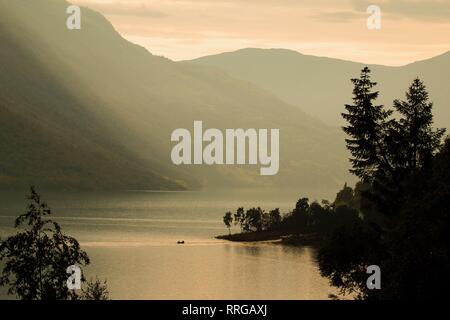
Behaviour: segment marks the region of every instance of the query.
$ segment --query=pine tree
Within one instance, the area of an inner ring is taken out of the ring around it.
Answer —
[[[348,122],[348,126],[343,127],[344,132],[350,137],[346,139],[347,147],[353,156],[350,160],[353,168],[349,171],[365,181],[372,181],[379,173],[392,174],[393,170],[386,153],[385,141],[385,137],[388,125],[387,118],[391,115],[392,111],[386,111],[382,105],[375,105],[374,102],[378,97],[379,93],[373,90],[377,83],[371,81],[369,68],[365,67],[361,72],[360,78],[351,80],[354,85],[353,96],[353,105],[346,105],[345,107],[348,113],[343,113],[342,116]]]
[[[401,141],[394,147],[403,149],[403,164],[408,172],[414,172],[418,169],[429,165],[432,158],[442,144],[442,138],[446,129],[433,130],[433,118],[432,111],[433,103],[429,101],[428,93],[425,84],[418,78],[416,77],[406,93],[406,101],[394,100],[394,107],[402,116],[397,125],[397,135]]]

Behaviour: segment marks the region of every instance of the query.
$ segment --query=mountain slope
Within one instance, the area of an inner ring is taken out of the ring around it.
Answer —
[[[135,157],[115,143],[111,137],[112,129],[89,108],[95,101],[81,100],[81,96],[86,94],[84,89],[71,90],[58,78],[58,74],[42,62],[44,56],[49,62],[53,58],[48,51],[54,49],[46,46],[39,34],[33,31],[32,25],[42,25],[39,19],[45,20],[46,15],[40,15],[34,3],[22,1],[0,1],[0,10],[0,109],[0,187],[9,189],[20,188],[32,184],[54,189],[125,189],[129,188],[170,189],[185,189],[185,184],[150,170],[148,164]],[[79,86],[71,81],[70,85]],[[33,9],[37,14],[33,16]]]
[[[300,107],[308,113],[324,121],[330,125],[340,125],[344,122],[339,114],[344,111],[344,104],[351,102],[352,86],[349,79],[359,76],[359,72],[364,66],[363,64],[335,59],[304,55],[294,51],[281,49],[243,49],[235,52],[226,53],[199,58],[188,62],[197,65],[204,65],[217,67],[222,69],[234,77],[248,81],[261,87],[275,94],[286,102]],[[447,87],[450,80],[450,51],[448,53],[431,59],[415,63],[402,67],[390,67],[375,65],[369,65],[373,72],[373,77],[379,84],[378,89],[381,93],[379,101],[387,106],[391,106],[394,99],[403,97],[408,87],[414,78],[418,76],[425,81],[430,91],[431,98],[435,103],[435,121],[438,126],[450,127],[450,106],[448,102],[450,97]]]
[[[286,104],[271,94],[251,84],[234,78],[215,68],[176,63],[164,58],[153,56],[144,49],[123,39],[105,18],[93,11],[82,8],[82,30],[67,30],[65,23],[67,2],[61,0],[13,1],[0,0],[0,40],[9,45],[0,48],[0,105],[4,127],[0,129],[3,138],[0,162],[0,185],[7,186],[10,181],[78,187],[87,185],[102,188],[146,188],[169,189],[204,186],[289,186],[317,188],[334,188],[349,179],[347,157],[341,133],[308,116],[296,107]],[[279,128],[281,137],[280,174],[273,177],[259,177],[259,167],[239,166],[174,166],[170,160],[171,143],[169,134],[178,127],[192,129],[194,120],[203,120],[205,128]],[[45,162],[44,168],[34,165]]]

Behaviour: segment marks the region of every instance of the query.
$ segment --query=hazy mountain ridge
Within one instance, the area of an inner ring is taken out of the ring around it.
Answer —
[[[6,110],[1,120],[10,127],[0,129],[4,136],[2,154],[9,154],[0,160],[1,168],[9,168],[2,171],[2,185],[8,187],[7,181],[42,183],[55,186],[136,189],[142,188],[165,189],[193,188],[200,186],[287,186],[318,188],[334,188],[349,179],[347,156],[340,131],[326,126],[320,121],[309,117],[296,107],[286,104],[268,92],[249,83],[229,76],[224,72],[213,68],[176,63],[164,58],[151,55],[145,49],[125,41],[99,13],[83,8],[82,30],[70,31],[65,27],[67,2],[60,0],[41,0],[32,2],[20,0],[12,2],[0,0],[1,40],[10,44],[0,49],[0,63],[2,67],[0,83],[4,89],[0,97],[0,106]],[[170,133],[177,128],[192,128],[193,120],[203,120],[205,128],[279,128],[281,132],[280,174],[273,177],[260,177],[258,166],[205,166],[177,167],[171,164],[170,151],[173,145],[170,141]],[[39,124],[28,134],[17,125],[11,126],[16,120],[13,115],[28,123],[35,121]],[[32,165],[37,162],[46,162],[46,170],[40,170]],[[36,137],[35,141],[24,144],[30,135]],[[51,156],[49,148],[52,144],[58,145]],[[62,178],[54,182],[56,173]],[[78,150],[77,155],[70,153],[73,149]]]
[[[331,58],[304,55],[295,51],[283,49],[259,49],[249,48],[200,58],[185,62],[197,65],[205,65],[217,67],[237,78],[245,80],[262,87],[276,95],[288,103],[298,106],[304,111],[324,121],[329,125],[338,126],[342,125],[343,121],[340,115],[344,110],[344,104],[351,102],[352,85],[350,79],[358,76],[365,64]],[[450,81],[450,51],[443,54],[427,60],[415,62],[402,67],[390,67],[379,65],[369,65],[373,72],[373,79],[379,83],[380,97],[380,102],[390,108],[393,100],[397,98],[402,99],[408,87],[414,78],[418,76],[424,81],[430,92],[430,98],[435,104],[435,121],[438,126],[450,127],[450,97],[446,86]]]

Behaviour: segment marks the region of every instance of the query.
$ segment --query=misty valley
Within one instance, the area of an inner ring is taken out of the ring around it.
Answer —
[[[394,7],[389,0],[367,9],[358,1],[328,2],[277,1],[59,0],[0,0],[0,300],[107,300],[111,299],[214,300],[440,300],[447,297],[450,280],[450,137],[446,128],[450,127],[450,54],[448,44],[450,1],[403,1]],[[274,315],[269,304],[232,304],[218,309],[214,303],[186,303],[177,310],[179,316]]]

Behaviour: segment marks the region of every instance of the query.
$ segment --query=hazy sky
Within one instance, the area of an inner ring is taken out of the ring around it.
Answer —
[[[368,63],[376,63],[390,65],[400,65],[434,56],[450,50],[450,0],[379,0],[375,1],[357,0],[72,0],[71,2],[81,4],[102,12],[122,35],[129,40],[145,47],[154,54],[165,56],[174,60],[181,60],[248,47],[271,48],[288,48],[307,54],[333,57]],[[366,23],[368,16],[365,9],[372,4],[378,5],[381,9],[382,17],[382,30],[368,30]]]

